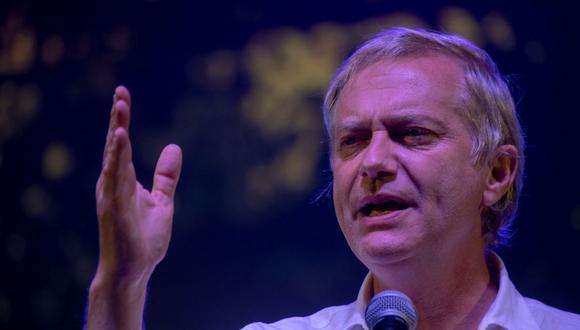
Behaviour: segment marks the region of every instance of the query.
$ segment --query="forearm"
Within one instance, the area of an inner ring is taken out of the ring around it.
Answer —
[[[132,149],[129,137],[129,127],[131,100],[129,92],[125,87],[119,86],[115,92],[103,158],[103,167],[96,186],[96,200],[100,243],[98,268],[89,290],[86,325],[87,330],[115,329],[140,330],[143,324],[143,315],[147,285],[155,267],[164,257],[170,241],[174,206],[173,200],[182,162],[181,149],[175,145],[166,146],[161,153],[155,169],[152,191],[148,191],[137,180],[132,160]]]
[[[99,330],[103,329],[110,330],[116,329],[139,330],[143,328],[143,316],[146,294],[148,278],[136,280],[126,283],[113,283],[96,276],[91,285],[89,291],[89,298],[87,311],[86,330]]]

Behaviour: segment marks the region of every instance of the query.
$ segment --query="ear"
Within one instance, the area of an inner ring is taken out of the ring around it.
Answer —
[[[490,163],[490,170],[483,195],[483,205],[489,208],[502,198],[511,188],[519,165],[517,148],[513,145],[503,145],[498,147],[494,157]]]

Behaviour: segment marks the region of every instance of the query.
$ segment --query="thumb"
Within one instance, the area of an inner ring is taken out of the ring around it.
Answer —
[[[182,165],[182,152],[180,147],[174,144],[172,144],[165,147],[162,151],[156,165],[153,181],[152,193],[161,194],[172,200],[174,196],[177,183],[179,179]]]

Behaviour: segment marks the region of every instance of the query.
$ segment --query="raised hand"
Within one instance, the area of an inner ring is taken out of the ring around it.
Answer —
[[[173,199],[181,168],[182,160],[181,149],[176,145],[168,145],[162,151],[155,169],[152,191],[148,191],[137,181],[132,159],[132,152],[129,137],[129,130],[131,99],[129,92],[125,87],[119,86],[115,91],[109,126],[103,158],[103,166],[96,188],[96,200],[99,225],[100,251],[98,268],[90,288],[87,328],[112,329],[140,329],[147,283],[155,267],[165,256],[170,240],[174,207]]]

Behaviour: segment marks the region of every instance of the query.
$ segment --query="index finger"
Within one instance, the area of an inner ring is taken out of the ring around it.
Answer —
[[[123,86],[118,86],[113,97],[113,102],[110,114],[110,118],[103,157],[103,166],[106,162],[108,157],[110,157],[111,149],[115,132],[117,128],[122,127],[128,132],[129,131],[130,117],[131,97],[127,88]]]

